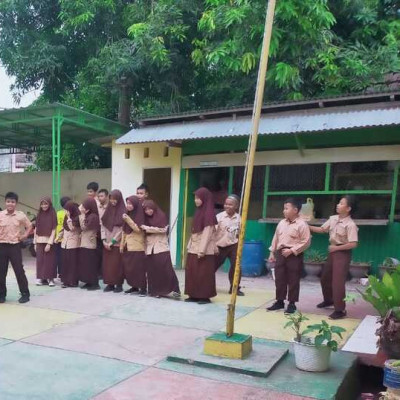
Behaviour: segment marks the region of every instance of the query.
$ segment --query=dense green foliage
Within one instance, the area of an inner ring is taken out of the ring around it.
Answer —
[[[43,93],[41,101],[61,101],[108,118],[117,118],[121,86],[125,85],[132,103],[132,120],[146,114],[165,113],[252,103],[264,26],[266,0],[94,0],[89,2],[81,0],[1,0],[0,5],[0,59],[10,75],[17,77],[14,89],[16,96],[41,86]],[[379,89],[388,73],[400,71],[399,52],[400,48],[400,14],[397,0],[278,0],[271,47],[271,53],[267,78],[266,100],[271,101],[315,97],[362,91],[369,88]]]

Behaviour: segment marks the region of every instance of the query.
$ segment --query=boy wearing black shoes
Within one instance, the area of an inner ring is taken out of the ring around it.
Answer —
[[[24,213],[16,210],[18,199],[18,194],[10,192],[5,195],[6,210],[0,212],[0,303],[5,303],[7,291],[6,284],[6,278],[8,270],[8,265],[10,261],[18,283],[21,296],[18,302],[23,303],[28,302],[30,298],[29,288],[22,261],[21,242],[25,240],[31,232],[32,228],[32,224]]]
[[[273,305],[267,308],[268,312],[286,308],[284,302],[287,296],[289,303],[285,311],[288,314],[296,312],[296,307],[295,303],[299,301],[300,281],[303,263],[303,254],[310,244],[310,230],[306,222],[298,216],[301,209],[301,202],[293,198],[289,198],[284,203],[284,207],[283,211],[284,219],[280,221],[276,229],[270,248],[270,255],[268,261],[275,262],[275,274],[276,300]]]

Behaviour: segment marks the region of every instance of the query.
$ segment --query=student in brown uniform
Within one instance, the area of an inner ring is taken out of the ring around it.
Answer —
[[[107,285],[104,289],[105,293],[112,291],[116,293],[122,292],[122,288],[124,277],[120,249],[120,242],[122,234],[122,228],[124,221],[122,217],[126,210],[122,194],[120,190],[112,190],[109,196],[109,203],[103,216],[102,219],[101,235],[103,243],[103,247],[102,274],[104,283]]]
[[[295,303],[299,301],[300,281],[303,264],[303,252],[310,246],[310,231],[306,222],[299,217],[299,213],[301,209],[301,202],[295,199],[292,198],[285,200],[283,212],[285,218],[278,223],[270,248],[269,262],[276,262],[275,268],[276,302],[266,310],[271,311],[282,309],[285,307],[284,301],[288,298],[289,303],[284,313],[293,313],[297,310]]]
[[[217,270],[222,266],[226,259],[229,259],[230,263],[229,277],[230,285],[229,293],[232,293],[232,289],[237,252],[238,242],[238,238],[240,223],[240,216],[237,212],[239,208],[240,200],[238,196],[234,195],[230,195],[225,199],[224,206],[224,211],[220,213],[216,216],[218,222],[216,234],[216,242],[219,252],[217,256],[216,269]],[[239,285],[237,292],[237,296],[244,296],[244,294],[241,290]],[[238,282],[240,283],[241,274]]]
[[[78,273],[78,256],[80,244],[80,238],[81,232],[79,218],[80,213],[78,205],[71,200],[65,204],[64,209],[66,210],[66,214],[64,220],[62,235],[61,250],[62,248],[62,262],[61,279],[63,288],[70,287],[77,287],[79,278]]]
[[[144,200],[143,207],[146,215],[145,224],[141,227],[146,233],[147,274],[148,278],[148,290],[150,295],[155,296],[165,296],[172,293],[173,297],[178,298],[181,296],[178,279],[172,264],[168,240],[168,219],[164,212],[158,207],[156,203],[150,200]]]
[[[87,197],[90,197],[96,200],[97,198],[97,193],[99,188],[99,184],[96,182],[91,182],[87,184]]]
[[[98,211],[100,222],[100,228],[102,223],[102,218],[106,209],[108,205],[109,199],[109,193],[107,189],[102,188],[98,191],[97,196],[95,199],[97,203]],[[97,246],[99,261],[99,269],[98,273],[100,280],[102,277],[102,265],[103,247],[104,249],[103,242],[101,236],[101,234],[98,235]]]
[[[100,261],[99,253],[97,249],[97,241],[100,231],[100,226],[97,203],[94,198],[89,197],[85,199],[80,207],[81,215],[79,216],[79,220],[81,231],[81,238],[78,258],[79,272],[79,280],[85,283],[82,287],[83,289],[92,290],[96,290],[100,289],[98,278],[99,265]]]
[[[19,299],[19,303],[27,303],[30,299],[30,294],[27,280],[23,266],[21,247],[20,243],[28,237],[32,230],[32,224],[23,212],[16,210],[18,199],[18,194],[9,191],[5,196],[5,201],[6,209],[0,212],[0,303],[5,303],[7,293],[6,278],[10,261],[18,283],[18,285],[21,295]]]
[[[40,202],[40,208],[36,220],[36,224],[34,240],[36,251],[36,266],[37,278],[36,285],[48,284],[50,286],[55,286],[54,280],[57,276],[57,266],[56,249],[54,245],[57,225],[57,215],[51,201],[50,197],[43,197]]]
[[[147,199],[148,199],[149,195],[149,186],[144,183],[141,184],[141,185],[137,187],[136,194],[136,195],[140,200],[142,202]]]
[[[187,251],[188,251],[185,272],[185,292],[189,297],[185,301],[203,304],[210,303],[210,298],[215,297],[216,295],[215,268],[217,249],[215,238],[215,226],[217,222],[214,211],[214,205],[212,193],[207,189],[203,187],[195,191],[195,203],[197,208],[194,217],[192,225],[192,232]]]
[[[146,296],[147,290],[146,265],[145,244],[144,231],[140,227],[145,223],[145,216],[141,202],[137,196],[131,196],[126,199],[126,212],[122,217],[124,221],[122,232],[122,237],[120,245],[120,251],[122,255],[122,263],[124,271],[124,275],[127,283],[132,287],[124,292],[130,294],[137,293],[142,297]]]
[[[340,319],[346,317],[345,303],[346,291],[345,287],[347,275],[349,270],[352,253],[352,249],[356,248],[358,244],[358,229],[351,217],[351,212],[354,211],[355,202],[353,196],[343,196],[336,207],[337,215],[331,216],[321,227],[309,226],[312,233],[329,233],[329,245],[328,249],[329,253],[327,261],[323,269],[321,279],[321,283],[324,300],[316,306],[319,308],[325,308],[334,305],[334,312],[328,317],[331,319]]]

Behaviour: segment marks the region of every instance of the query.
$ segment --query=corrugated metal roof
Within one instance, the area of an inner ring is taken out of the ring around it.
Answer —
[[[260,135],[307,133],[371,127],[379,126],[400,125],[400,104],[394,104],[381,107],[375,105],[373,109],[367,106],[357,107],[342,107],[334,109],[316,111],[288,112],[276,114],[262,115],[260,122]],[[233,137],[249,135],[251,128],[251,116],[234,119],[230,118],[165,124],[146,126],[132,130],[117,140],[117,144],[143,143],[167,141],[179,141],[212,138]]]

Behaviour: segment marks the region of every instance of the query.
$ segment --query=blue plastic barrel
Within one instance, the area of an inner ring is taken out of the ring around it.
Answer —
[[[265,272],[264,255],[264,245],[262,241],[246,241],[244,244],[242,258],[241,266],[242,270],[242,275],[249,277],[260,276]]]

